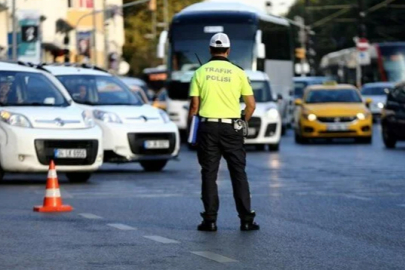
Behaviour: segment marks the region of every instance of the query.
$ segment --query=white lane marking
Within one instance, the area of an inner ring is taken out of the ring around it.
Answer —
[[[372,199],[368,198],[354,195],[343,195],[344,197],[352,199],[356,199],[365,201],[369,201]]]
[[[181,243],[178,241],[167,238],[159,236],[151,235],[153,236],[145,236],[143,237],[160,243],[167,244],[172,244]]]
[[[405,207],[405,204],[400,204],[397,206],[401,207]]]
[[[193,251],[190,253],[209,259],[215,261],[219,263],[225,263],[234,262],[238,262],[238,261],[221,255],[214,253],[206,251]]]
[[[69,193],[69,192],[65,190],[61,190],[61,196],[64,198],[73,198],[73,195]]]
[[[78,214],[81,216],[88,219],[102,219],[102,217],[89,213],[80,213],[82,214]]]
[[[138,230],[134,227],[133,227],[123,224],[116,223],[112,224],[107,224],[108,226],[113,227],[117,229],[124,230]]]

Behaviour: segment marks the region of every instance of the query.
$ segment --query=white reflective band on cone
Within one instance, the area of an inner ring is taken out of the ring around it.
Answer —
[[[48,178],[57,178],[57,175],[56,170],[50,169],[52,170],[49,170],[48,174]]]
[[[57,197],[61,197],[60,190],[61,189],[46,189],[45,197],[49,197],[47,198],[54,197],[52,198]]]

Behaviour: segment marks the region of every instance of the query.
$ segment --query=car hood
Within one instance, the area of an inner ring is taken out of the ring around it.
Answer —
[[[34,128],[42,128],[63,129],[67,129],[86,128],[82,115],[83,111],[81,108],[75,106],[63,107],[28,107],[3,107],[2,110],[12,113],[20,114],[26,117]]]
[[[164,122],[159,112],[159,110],[147,104],[141,106],[129,105],[118,105],[96,106],[91,106],[91,109],[114,113],[117,114],[123,123],[136,123],[153,124],[164,123]]]
[[[256,108],[254,112],[253,116],[261,116],[271,109],[278,109],[278,107],[276,103],[272,102],[257,102],[256,104]],[[245,107],[245,104],[243,103],[241,103],[241,109],[242,111]]]
[[[333,116],[355,116],[359,113],[365,113],[369,111],[363,103],[357,103],[353,104],[347,103],[329,103],[327,104],[305,104],[304,107],[305,110],[318,116],[322,116],[326,117]]]

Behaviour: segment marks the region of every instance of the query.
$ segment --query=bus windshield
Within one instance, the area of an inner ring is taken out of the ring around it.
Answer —
[[[204,23],[200,24],[175,25],[172,30],[171,66],[172,71],[187,71],[194,70],[199,67],[199,63],[196,54],[204,64],[210,59],[209,48],[209,41],[214,33],[207,31],[207,25],[215,25],[215,23]],[[253,60],[253,51],[255,39],[255,27],[251,24],[224,24],[222,23],[216,26],[229,36],[231,43],[231,52],[229,58],[232,62],[240,66],[245,69],[251,69]]]
[[[384,45],[380,46],[381,56],[382,54],[383,65],[387,76],[387,80],[393,82],[397,82],[405,80],[405,42],[400,44],[390,45]]]

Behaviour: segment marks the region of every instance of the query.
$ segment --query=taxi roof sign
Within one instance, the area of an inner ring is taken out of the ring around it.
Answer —
[[[332,81],[327,81],[323,82],[323,86],[324,85],[334,86],[338,84],[336,83],[338,82],[334,81],[330,80]]]

